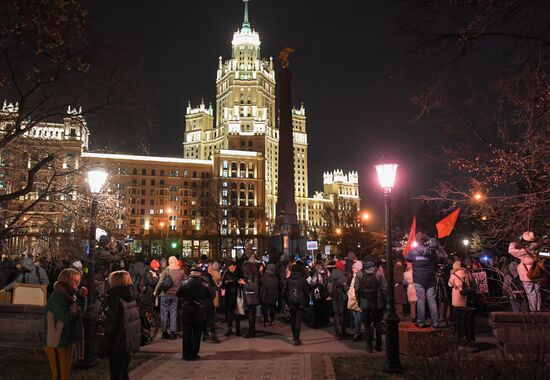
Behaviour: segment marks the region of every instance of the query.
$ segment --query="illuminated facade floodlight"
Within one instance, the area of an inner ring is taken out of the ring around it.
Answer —
[[[380,164],[375,166],[376,168],[378,179],[381,187],[387,192],[391,192],[395,182],[397,170],[398,165],[394,163],[389,163],[385,164]]]
[[[87,178],[90,189],[93,194],[99,194],[101,191],[108,177],[108,173],[104,169],[98,168],[87,172]]]

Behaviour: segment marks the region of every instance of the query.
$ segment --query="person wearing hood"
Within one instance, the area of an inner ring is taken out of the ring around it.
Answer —
[[[11,291],[16,283],[21,284],[28,284],[49,285],[49,279],[45,270],[39,266],[41,261],[37,260],[33,262],[32,258],[28,257],[21,262],[21,270],[16,279],[4,287],[4,290]]]
[[[287,271],[289,270],[290,260],[289,255],[286,254],[281,256],[279,261],[276,266],[276,275],[278,279],[279,283],[279,294],[277,307],[279,313],[283,313],[285,315],[285,319],[288,319],[288,312],[285,306],[286,306],[284,298],[283,290],[283,286],[287,277]]]
[[[307,282],[302,275],[302,268],[298,265],[294,265],[291,269],[290,277],[286,279],[283,288],[283,294],[290,311],[291,324],[291,328],[293,339],[293,344],[296,346],[301,345],[300,336],[302,319],[303,319],[304,310],[307,306],[309,302],[309,287]]]
[[[374,328],[376,344],[376,351],[382,351],[382,320],[385,304],[385,299],[387,288],[387,284],[386,279],[383,273],[379,268],[373,257],[367,256],[364,261],[362,271],[357,273],[354,285],[358,302],[362,312],[362,318],[365,324],[365,331],[367,346],[367,351],[373,353],[373,328]]]
[[[77,348],[82,348],[83,332],[82,315],[86,312],[88,290],[84,287],[80,287],[81,274],[75,269],[70,268],[62,270],[53,287],[53,292],[49,297],[45,309],[45,345],[44,349],[48,357],[51,370],[52,379],[68,380],[70,375],[72,352],[83,352]]]
[[[110,380],[127,380],[131,355],[139,351],[141,342],[141,322],[137,302],[137,298],[138,292],[132,281],[130,274],[125,271],[121,270],[110,273],[108,281],[110,286],[106,302],[107,310],[105,324],[105,332],[98,348],[98,355],[102,358],[109,358]]]
[[[155,288],[154,295],[156,297],[160,297],[161,326],[163,339],[176,339],[177,321],[178,298],[176,296],[177,289],[185,277],[184,272],[175,256],[170,256],[168,262],[168,266],[164,269],[160,275],[159,280]]]
[[[349,287],[345,273],[344,274],[345,265],[344,261],[338,260],[335,264],[335,268],[331,273],[328,279],[328,289],[330,297],[332,298],[333,319],[336,337],[341,338],[346,335],[344,319],[344,311],[347,307],[347,292]]]
[[[533,232],[527,231],[516,241],[510,243],[508,253],[521,261],[517,267],[519,276],[527,296],[529,307],[529,311],[534,312],[540,312],[541,305],[540,282],[536,280],[534,281],[529,278],[528,273],[532,266],[536,264],[536,253],[533,251],[539,246],[535,241],[535,236]]]
[[[248,333],[242,337],[246,338],[252,338],[256,336],[255,322],[256,320],[256,309],[260,302],[260,297],[259,295],[260,291],[259,272],[254,255],[251,255],[247,262],[243,263],[242,271],[244,279],[244,287],[246,314],[248,318],[249,328]]]
[[[276,304],[278,295],[279,283],[275,273],[277,267],[273,264],[268,264],[265,273],[260,279],[260,297],[263,320],[263,326],[270,326],[274,323]]]
[[[195,265],[190,270],[190,274],[179,286],[177,292],[177,296],[182,302],[181,312],[182,328],[183,332],[182,341],[182,359],[189,361],[196,360],[200,358],[199,354],[202,332],[206,325],[208,314],[208,304],[212,302],[212,297],[208,282],[204,278],[200,265]]]
[[[313,303],[314,319],[315,319],[314,328],[321,328],[328,324],[329,320],[329,313],[327,300],[328,294],[328,276],[324,264],[321,262],[316,263],[314,271],[308,279],[311,291]]]

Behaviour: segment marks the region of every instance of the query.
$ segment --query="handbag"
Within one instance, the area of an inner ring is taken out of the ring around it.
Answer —
[[[167,274],[162,283],[160,284],[159,289],[162,292],[164,292],[168,290],[173,286],[173,282],[171,277],[169,271],[167,271]]]
[[[238,286],[237,293],[236,304],[234,314],[237,315],[244,316],[245,314],[244,299],[244,293],[241,286]]]

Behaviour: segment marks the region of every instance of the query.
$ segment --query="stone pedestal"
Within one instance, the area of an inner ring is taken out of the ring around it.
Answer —
[[[451,329],[418,328],[415,324],[409,323],[401,323],[399,326],[399,332],[400,354],[405,355],[428,356],[436,356],[446,351],[449,349],[449,345],[456,344],[456,340]]]
[[[489,323],[493,330],[493,335],[499,343],[499,347],[503,350],[506,355],[515,354],[533,355],[538,356],[550,349],[550,312],[531,313],[509,312],[491,312],[489,319]]]

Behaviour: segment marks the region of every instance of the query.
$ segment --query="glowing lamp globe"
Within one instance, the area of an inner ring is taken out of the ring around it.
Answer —
[[[378,179],[381,187],[386,191],[391,191],[394,185],[396,177],[397,169],[398,165],[393,163],[394,164],[380,164],[375,166],[376,168]]]
[[[462,243],[463,243],[464,246],[468,246],[470,242],[469,241],[468,239],[463,239]]]
[[[90,189],[93,194],[97,194],[101,192],[102,189],[105,184],[108,177],[108,172],[103,169],[94,169],[87,172],[87,178]]]

